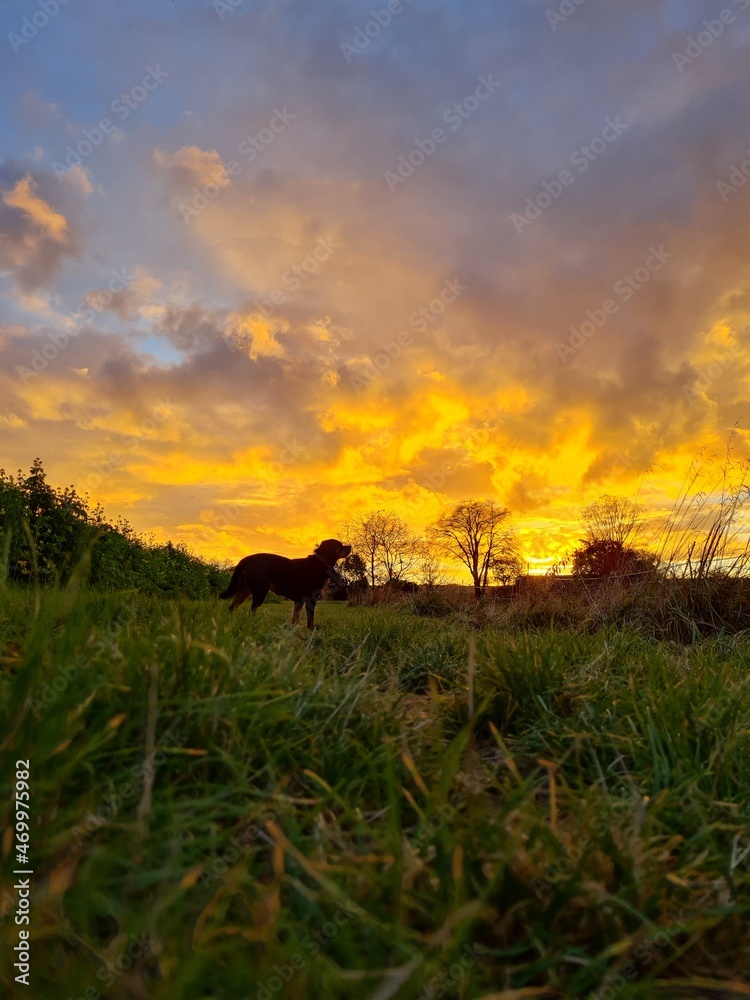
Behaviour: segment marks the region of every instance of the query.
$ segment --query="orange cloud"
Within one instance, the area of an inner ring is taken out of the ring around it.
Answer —
[[[231,182],[229,174],[218,150],[205,150],[195,145],[185,146],[171,153],[159,148],[154,149],[154,159],[158,167],[166,170],[170,170],[181,176],[190,183],[201,185],[213,184],[219,187],[227,187]]]
[[[25,213],[41,233],[58,242],[66,242],[69,228],[65,217],[52,209],[50,205],[36,194],[36,186],[31,176],[26,176],[17,182],[13,189],[2,193],[2,200],[7,206],[18,209]]]

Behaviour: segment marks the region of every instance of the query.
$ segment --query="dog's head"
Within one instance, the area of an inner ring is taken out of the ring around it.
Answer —
[[[330,567],[333,567],[338,560],[344,558],[352,552],[351,545],[345,545],[340,541],[336,539],[326,539],[318,545],[314,551],[317,556]]]

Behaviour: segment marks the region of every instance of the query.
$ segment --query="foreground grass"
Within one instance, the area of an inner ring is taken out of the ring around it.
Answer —
[[[750,901],[750,679],[750,642],[738,637],[685,647],[656,644],[628,631],[512,633],[413,616],[406,610],[321,605],[315,634],[288,626],[289,604],[231,617],[219,602],[174,603],[136,595],[79,594],[0,591],[1,845],[6,873],[14,868],[11,796],[16,760],[31,759],[32,990],[16,994],[54,999],[71,997],[239,998],[463,997],[607,997],[716,996],[708,982],[722,979],[728,997],[750,994]],[[13,989],[13,879],[4,874],[0,897],[2,978]]]

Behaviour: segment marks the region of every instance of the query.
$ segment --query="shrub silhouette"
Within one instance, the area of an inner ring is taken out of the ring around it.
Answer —
[[[655,572],[657,559],[647,553],[628,547],[620,541],[611,539],[601,539],[596,541],[584,543],[573,555],[572,575],[601,579],[613,576],[639,576]]]
[[[102,590],[137,589],[143,593],[200,598],[218,592],[229,575],[218,566],[200,559],[181,544],[154,545],[150,538],[141,536],[124,518],[109,524],[101,507],[90,507],[88,498],[80,495],[73,486],[60,489],[49,485],[41,460],[36,458],[27,476],[20,471],[13,477],[0,468],[0,540],[5,556],[7,578],[20,583],[64,581],[88,548],[91,556],[89,585]]]

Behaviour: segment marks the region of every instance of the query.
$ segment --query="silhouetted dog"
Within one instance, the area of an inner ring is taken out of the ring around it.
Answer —
[[[344,582],[335,569],[335,563],[350,554],[351,546],[334,539],[327,539],[319,544],[312,555],[305,558],[290,559],[279,555],[264,553],[251,555],[242,559],[235,568],[228,587],[219,597],[223,599],[233,598],[230,610],[236,609],[251,595],[253,612],[263,603],[269,591],[294,601],[292,624],[298,623],[303,604],[305,605],[308,629],[314,628],[314,616],[316,603],[328,579],[340,586]]]

